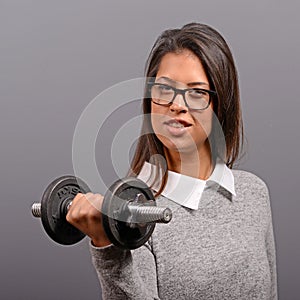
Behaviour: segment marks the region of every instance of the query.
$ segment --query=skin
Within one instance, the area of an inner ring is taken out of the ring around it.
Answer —
[[[202,111],[190,110],[186,105],[181,95],[177,95],[172,105],[167,107],[151,103],[151,116],[152,126],[155,133],[164,146],[165,153],[167,158],[168,169],[189,176],[202,179],[207,179],[210,175],[212,170],[211,153],[208,138],[212,128],[212,118],[213,114],[212,101],[208,108]],[[188,50],[184,50],[178,53],[168,53],[162,59],[155,81],[183,89],[191,87],[197,88],[210,89],[209,83],[205,72],[201,62],[198,57]],[[185,121],[191,126],[177,130],[164,123],[173,118]]]
[[[100,194],[95,194],[91,193],[83,194],[79,193],[73,200],[68,212],[66,216],[66,220],[71,224],[91,238],[92,244],[97,247],[103,247],[111,244],[110,240],[106,236],[104,229],[102,225],[102,214],[98,208],[102,208],[103,196]]]
[[[211,133],[213,109],[212,111],[212,103],[209,108],[203,111],[191,111],[186,107],[181,95],[177,95],[172,105],[167,107],[151,103],[151,119],[153,130],[164,146],[164,150],[167,158],[168,169],[182,174],[202,179],[207,179],[210,175],[212,171],[212,166],[210,149],[207,137]],[[179,53],[168,53],[163,57],[156,77],[156,81],[174,86],[177,88],[197,87],[206,89],[210,89],[209,83],[203,67],[200,60],[190,50],[184,50]],[[77,194],[72,203],[66,217],[68,222],[90,237],[94,246],[99,247],[110,245],[111,243],[106,235],[102,225],[102,215],[98,208],[102,208],[103,196],[99,194],[86,193],[88,194]],[[191,125],[182,129],[175,128],[163,123],[174,118],[180,119]]]

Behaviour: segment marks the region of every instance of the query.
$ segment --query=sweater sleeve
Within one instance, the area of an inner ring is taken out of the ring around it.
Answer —
[[[271,292],[270,299],[275,300],[279,299],[278,298],[277,291],[277,278],[276,263],[275,244],[273,230],[272,221],[269,225],[269,227],[266,238],[266,246],[268,259],[270,268],[271,282]]]
[[[90,249],[92,257],[92,261],[96,270],[102,290],[102,298],[112,300],[116,299],[121,300],[148,300],[159,299],[158,296],[155,258],[148,243],[137,249],[133,250],[123,250],[113,245],[103,248],[94,247],[90,242]]]
[[[276,300],[278,299],[277,288],[277,278],[276,257],[276,251],[274,235],[272,219],[272,214],[271,210],[270,199],[268,189],[267,190],[267,197],[268,219],[268,226],[265,239],[267,255],[269,264],[271,280],[270,300]]]

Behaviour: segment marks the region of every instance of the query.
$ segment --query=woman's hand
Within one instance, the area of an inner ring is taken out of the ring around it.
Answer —
[[[91,193],[83,194],[79,193],[73,200],[69,208],[68,212],[66,216],[66,220],[71,224],[91,238],[93,246],[100,247],[106,246],[111,244],[110,240],[106,236],[104,229],[102,225],[102,218],[101,209],[103,200],[103,196],[99,194],[95,194]]]

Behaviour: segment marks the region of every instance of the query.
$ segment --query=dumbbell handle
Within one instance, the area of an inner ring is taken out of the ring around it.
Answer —
[[[33,203],[31,209],[32,214],[34,217],[41,218],[41,203]],[[72,200],[67,200],[65,203],[64,207],[65,211],[65,215],[68,211],[72,203]]]
[[[168,208],[163,208],[154,206],[144,205],[141,204],[137,205],[135,203],[132,203],[128,204],[128,209],[131,214],[133,217],[131,222],[134,223],[167,223],[171,220],[172,216],[172,211]],[[33,203],[31,210],[33,216],[39,218],[41,217],[41,203]],[[66,214],[69,209],[72,202],[71,200],[66,200],[69,202],[66,202],[64,206],[66,207]]]
[[[31,209],[32,214],[34,217],[41,218],[41,203],[33,203]]]
[[[171,220],[172,216],[172,211],[168,208],[153,206],[145,205],[141,204],[137,205],[134,203],[128,203],[128,208],[131,214],[133,222],[136,223],[153,223],[151,222],[160,223],[167,223]]]

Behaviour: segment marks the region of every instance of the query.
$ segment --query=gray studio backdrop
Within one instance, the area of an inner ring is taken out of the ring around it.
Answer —
[[[45,187],[53,179],[63,174],[72,174],[72,140],[76,124],[83,110],[94,97],[102,91],[117,83],[143,75],[145,60],[156,37],[163,30],[170,27],[178,27],[190,21],[204,22],[218,29],[225,37],[233,50],[240,76],[243,113],[248,154],[241,162],[239,168],[251,171],[261,177],[267,184],[270,191],[277,249],[279,293],[281,299],[299,299],[300,254],[299,227],[299,117],[300,101],[299,97],[300,51],[299,29],[300,25],[298,1],[259,0],[181,1],[90,1],[64,0],[56,1],[0,0],[0,140],[1,144],[0,167],[1,200],[0,204],[1,256],[0,299],[100,299],[101,290],[90,259],[87,239],[72,247],[56,246],[44,233],[39,222],[30,215],[30,206],[35,201],[39,201]],[[137,101],[117,111],[102,130],[102,138],[97,140],[96,155],[97,163],[108,183],[116,179],[117,175],[111,164],[109,139],[104,140],[125,121],[141,112]],[[128,159],[128,149],[120,149],[115,159]]]

